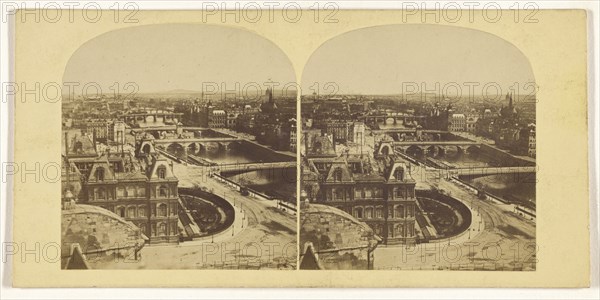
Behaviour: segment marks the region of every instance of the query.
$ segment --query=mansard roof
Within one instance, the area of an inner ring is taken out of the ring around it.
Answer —
[[[116,180],[115,174],[111,168],[106,155],[102,155],[95,159],[88,178],[87,182],[91,183],[96,182],[101,182],[112,181]],[[103,177],[104,175],[103,181],[98,178],[99,173],[98,170],[102,168],[104,172]]]
[[[343,158],[338,158],[333,160],[328,172],[325,180],[328,182],[338,182],[349,183],[354,182],[353,175],[348,166],[346,162]],[[341,181],[336,178],[336,172],[341,172]]]
[[[306,160],[307,164],[305,169],[303,169],[303,174],[308,173],[321,174],[321,179],[327,183],[336,183],[385,182],[398,182],[398,178],[395,178],[394,172],[399,169],[403,169],[403,177],[400,182],[415,182],[410,174],[409,165],[406,160],[397,155],[388,155],[379,157],[366,161],[362,158],[355,156],[346,156],[331,158],[322,157],[314,158],[309,158]],[[352,170],[351,165],[360,162],[362,171]],[[315,163],[325,164],[327,168],[319,170]],[[342,179],[336,178],[335,173],[338,169]]]
[[[404,174],[401,180],[405,182],[409,181],[414,181],[410,175],[409,169],[409,165],[406,160],[402,159],[400,156],[394,155],[393,156],[383,157],[377,160],[379,164],[379,166],[383,171],[383,175],[387,181],[396,181],[400,180],[393,175],[397,169],[402,169]]]
[[[398,162],[394,162],[386,171],[384,175],[387,181],[405,181],[405,180],[408,176],[408,171],[405,164]],[[403,173],[403,177],[401,178],[396,178],[395,174],[397,170],[399,170],[401,169]]]
[[[161,156],[158,156],[151,165],[147,168],[147,172],[146,175],[148,179],[153,180],[177,180],[177,179],[173,173],[172,169],[167,160],[167,159]],[[165,174],[165,178],[163,179],[159,178],[158,173],[158,169],[162,167],[165,168],[166,173]]]

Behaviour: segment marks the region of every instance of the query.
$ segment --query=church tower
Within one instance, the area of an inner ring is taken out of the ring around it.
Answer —
[[[265,93],[267,97],[267,102],[269,103],[273,103],[273,99],[272,90],[269,88],[267,88],[266,93]]]
[[[269,88],[266,89],[265,95],[267,99],[267,101],[262,103],[261,106],[261,111],[264,113],[270,114],[274,114],[276,113],[278,108],[274,101],[273,95],[273,91]]]
[[[509,103],[508,105],[509,111],[512,111],[513,109],[513,100],[512,93],[507,93],[506,98],[506,99]]]

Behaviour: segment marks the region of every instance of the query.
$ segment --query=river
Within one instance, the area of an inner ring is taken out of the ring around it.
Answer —
[[[230,173],[232,174],[224,173],[222,175],[232,180],[262,193],[290,202],[296,203],[296,169],[278,169],[274,170],[264,170],[248,172],[240,174]],[[194,155],[218,164],[241,164],[257,162],[277,162],[284,161],[280,155],[267,155],[263,149],[256,145],[246,142],[232,147],[226,151],[216,149],[197,152],[196,153],[188,152],[188,154]],[[173,147],[168,149],[170,153],[183,158],[183,149]],[[292,158],[286,159],[291,160]]]
[[[528,206],[535,207],[536,201],[536,179],[535,174],[510,174],[492,175],[480,177],[463,176],[462,179],[477,187],[483,187],[486,192],[493,194],[511,202],[524,204]]]

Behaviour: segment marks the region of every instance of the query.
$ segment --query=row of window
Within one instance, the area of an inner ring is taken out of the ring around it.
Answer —
[[[354,199],[379,199],[383,198],[383,190],[379,188],[358,188],[354,187]],[[328,192],[327,198],[330,200],[337,201],[343,200],[350,199],[350,189],[338,188],[334,188]],[[392,190],[393,198],[401,198],[403,199],[414,198],[414,189],[408,188],[395,188]]]
[[[145,186],[125,186],[127,187],[118,186],[116,190],[116,193],[118,198],[139,197],[145,197],[146,195],[146,190]]]
[[[357,198],[382,198],[383,196],[383,190],[380,188],[354,188],[354,197]]]
[[[159,216],[160,217],[165,217],[169,215],[173,216],[177,215],[178,209],[178,203],[171,203],[171,208],[165,203],[159,203],[150,205],[150,211],[148,211],[148,207],[146,205],[142,205],[134,206],[136,205],[124,206],[117,206],[115,211],[118,216],[125,218],[130,218],[147,217],[149,212],[151,217]]]
[[[379,219],[383,219],[384,213],[383,206],[375,206],[377,207],[369,206],[364,207],[360,206],[354,206],[353,209],[353,216],[359,219],[371,219],[375,218]],[[415,213],[413,205],[394,205],[393,208],[388,209],[388,218],[409,218],[414,217]]]
[[[115,200],[114,193],[112,188],[101,187],[97,187],[89,192],[89,200]],[[116,188],[116,194],[117,198],[124,198],[145,197],[146,195],[145,188],[138,188],[137,190],[125,188]],[[156,196],[160,198],[167,198],[173,196],[177,196],[177,192],[176,189],[171,189],[166,185],[162,185],[157,187],[156,188]]]

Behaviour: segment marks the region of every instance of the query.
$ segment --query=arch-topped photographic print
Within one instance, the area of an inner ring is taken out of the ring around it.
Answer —
[[[19,9],[12,16],[14,27],[14,78],[2,87],[8,96],[6,106],[14,115],[8,150],[14,163],[3,164],[8,201],[0,201],[12,234],[4,245],[3,257],[12,267],[15,287],[314,287],[341,288],[384,287],[584,287],[590,284],[591,249],[590,212],[593,170],[588,129],[594,119],[590,110],[594,75],[589,25],[588,4],[568,4],[581,10],[537,9],[530,4],[501,2],[494,10],[491,6],[429,9],[430,4],[335,2],[294,3],[208,2],[186,6],[179,2],[163,4],[175,10],[160,10],[162,1],[130,2],[94,9],[69,10],[41,9],[38,14]],[[175,297],[157,291],[152,296]],[[363,297],[366,292],[358,291],[351,297]]]
[[[63,85],[73,87],[63,98],[63,160],[62,229],[62,269],[295,269],[297,258],[296,229],[296,84],[295,73],[287,56],[272,42],[246,30],[227,26],[195,24],[165,24],[134,27],[110,31],[84,43],[70,58],[64,72]]]
[[[302,75],[302,188],[303,192],[300,235],[301,259],[312,262],[300,265],[302,269],[485,270],[536,271],[536,85],[529,59],[511,43],[486,32],[453,26],[400,24],[370,27],[351,31],[327,40],[309,58]],[[323,218],[343,218],[351,224],[360,224],[364,230],[357,232],[351,227],[339,227],[319,220]],[[337,166],[336,172],[346,172],[345,178],[326,176]],[[324,140],[331,150],[325,157],[319,146]],[[519,258],[509,254],[515,247],[527,254]],[[424,257],[421,249],[437,249]],[[379,208],[381,213],[362,213]],[[486,254],[491,247],[495,256]]]

